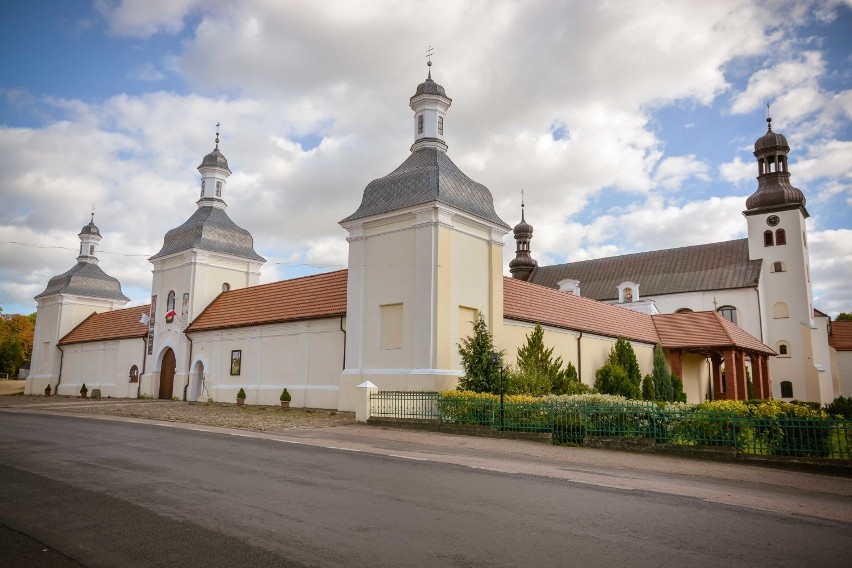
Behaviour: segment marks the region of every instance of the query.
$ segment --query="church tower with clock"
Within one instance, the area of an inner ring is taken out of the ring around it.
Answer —
[[[791,185],[788,164],[789,146],[785,136],[772,130],[771,118],[767,118],[767,132],[755,142],[754,151],[758,167],[758,188],[747,200],[745,214],[748,225],[749,256],[752,260],[763,259],[758,287],[763,341],[779,355],[769,359],[773,398],[830,402],[833,397],[830,355],[820,336],[828,333],[815,325],[806,228],[808,214],[804,193]]]

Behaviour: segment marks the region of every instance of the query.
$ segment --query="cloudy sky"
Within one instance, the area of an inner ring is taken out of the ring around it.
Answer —
[[[345,267],[347,233],[336,223],[357,209],[365,184],[390,172],[408,156],[413,131],[408,100],[426,74],[426,49],[434,46],[433,76],[454,100],[445,123],[450,156],[469,176],[491,188],[499,215],[512,226],[518,221],[521,188],[527,195],[527,220],[534,225],[533,256],[546,264],[745,237],[744,202],[756,187],[752,142],[765,132],[766,103],[770,103],[774,129],[788,136],[792,183],[806,193],[815,306],[831,314],[852,309],[852,0],[547,2],[440,1],[152,0],[39,1],[11,0],[0,6],[0,305],[5,313],[31,313],[48,279],[74,266],[80,228],[88,222],[91,205],[103,236],[100,267],[119,279],[134,305],[149,301],[151,274],[147,258],[160,248],[165,231],[182,223],[195,210],[200,181],[196,167],[213,146],[216,122],[222,122],[221,148],[233,171],[224,195],[231,218],[254,234],[256,250],[269,260],[261,275],[264,282]],[[507,263],[515,247],[507,236]]]

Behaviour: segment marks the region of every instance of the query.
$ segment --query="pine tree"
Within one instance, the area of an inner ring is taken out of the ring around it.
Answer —
[[[494,348],[493,339],[488,330],[487,325],[481,313],[473,327],[473,336],[461,339],[461,343],[457,345],[465,375],[459,381],[459,389],[480,392],[488,392],[495,393],[499,391],[499,373],[503,364],[501,351],[499,354],[501,358],[497,364],[491,364],[490,355]]]
[[[536,325],[533,331],[527,335],[525,344],[517,349],[518,382],[526,386],[524,394],[539,396],[551,393],[554,383],[560,382],[560,376],[563,372],[561,356],[553,359],[553,348],[546,348],[543,341],[544,332],[540,325]]]
[[[675,396],[671,371],[661,344],[657,344],[654,349],[652,374],[657,400],[664,401],[675,401]]]
[[[642,377],[637,358],[631,343],[627,340],[623,338],[618,338],[613,348],[616,356],[616,360],[620,366],[624,369],[631,383],[634,384],[638,392],[640,388]]]
[[[655,385],[653,375],[646,375],[642,382],[642,399],[649,401],[655,401],[658,399],[657,394],[655,389]]]

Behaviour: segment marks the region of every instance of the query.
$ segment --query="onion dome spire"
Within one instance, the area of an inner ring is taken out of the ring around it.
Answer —
[[[516,257],[509,264],[510,272],[513,278],[527,280],[532,272],[538,265],[536,260],[531,257],[530,243],[533,233],[533,227],[525,221],[524,208],[524,193],[522,189],[522,200],[521,207],[522,217],[520,222],[514,227],[513,232],[516,242]]]
[[[788,169],[788,155],[790,147],[785,136],[772,130],[772,118],[767,116],[767,132],[754,143],[754,155],[757,159],[758,167],[758,188],[746,201],[746,215],[772,211],[801,208],[805,217],[810,216],[805,208],[806,200],[803,192],[790,184],[790,173]]]

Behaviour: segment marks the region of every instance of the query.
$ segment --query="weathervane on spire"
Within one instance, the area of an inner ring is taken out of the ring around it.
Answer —
[[[521,190],[522,200],[521,206],[522,208],[522,221],[524,221],[524,209],[525,205],[524,200],[524,195],[525,193],[523,189]]]
[[[219,138],[220,122],[217,122],[216,127],[216,136],[215,141],[216,145],[214,148],[218,150]]]
[[[431,65],[432,67],[431,57],[434,53],[434,50],[430,44],[426,54],[427,60],[427,67],[429,68],[428,75],[428,79],[431,79]]]
[[[771,123],[772,119],[770,115],[770,103],[766,102],[766,120],[768,128],[768,131],[771,131]]]
[[[95,210],[95,205],[94,203],[92,204],[91,217],[90,222],[93,223],[94,214]]]

